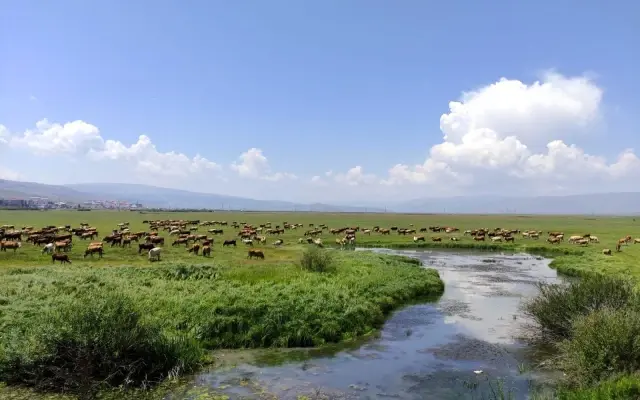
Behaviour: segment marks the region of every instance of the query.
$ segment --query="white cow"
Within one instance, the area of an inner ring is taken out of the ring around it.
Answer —
[[[54,252],[54,247],[55,247],[54,243],[49,243],[43,247],[42,251],[43,255],[45,253],[50,254]]]
[[[148,257],[149,257],[149,261],[154,261],[152,260],[157,259],[157,261],[160,261],[160,257],[162,249],[159,247],[154,247],[153,249],[149,250]]]

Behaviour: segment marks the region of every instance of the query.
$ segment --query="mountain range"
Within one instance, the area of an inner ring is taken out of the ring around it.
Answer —
[[[99,183],[74,184],[66,185],[53,185],[5,180],[0,180],[0,198],[15,198],[46,197],[50,200],[79,203],[92,200],[117,200],[135,203],[142,203],[145,207],[158,208],[221,209],[263,211],[302,211],[325,212],[382,212],[383,208],[336,205],[319,203],[307,204],[275,200],[259,200],[240,197],[202,193],[137,184]]]
[[[418,199],[385,204],[347,205],[315,203],[307,204],[276,200],[260,200],[240,197],[202,193],[137,184],[94,183],[63,185],[53,185],[5,180],[0,180],[0,198],[15,198],[44,197],[57,201],[78,202],[93,200],[117,200],[141,203],[147,207],[158,208],[195,208],[268,211],[356,212],[385,212],[469,214],[574,214],[625,215],[640,214],[640,192],[599,193],[559,196],[512,197],[500,196],[479,196]]]

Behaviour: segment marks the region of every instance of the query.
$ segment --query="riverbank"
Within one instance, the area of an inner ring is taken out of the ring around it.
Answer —
[[[60,343],[52,343],[39,332],[74,343],[83,352],[94,333],[107,342],[122,329],[138,334],[139,354],[162,356],[162,348],[172,352],[175,362],[157,366],[157,379],[169,376],[171,371],[188,373],[202,362],[199,349],[268,347],[306,347],[351,340],[371,333],[381,326],[388,314],[398,306],[417,299],[441,294],[444,288],[436,271],[422,268],[414,259],[370,253],[333,252],[336,270],[327,273],[307,272],[294,263],[254,265],[228,265],[223,263],[211,265],[156,265],[146,268],[121,266],[89,268],[70,266],[3,268],[0,272],[0,298],[2,302],[0,318],[3,334],[0,351],[0,377],[6,382],[25,385],[32,383],[26,378],[41,362],[57,364],[61,359],[50,357]],[[56,382],[50,382],[43,389],[56,390]],[[123,318],[124,314],[136,315],[135,320]],[[98,342],[90,346],[105,347],[104,343]],[[118,343],[108,343],[117,352]],[[133,380],[139,384],[153,383]]]

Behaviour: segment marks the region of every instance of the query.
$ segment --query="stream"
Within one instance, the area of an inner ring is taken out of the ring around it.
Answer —
[[[527,373],[523,368],[533,352],[513,337],[524,320],[519,309],[522,299],[536,294],[536,281],[559,282],[556,271],[548,267],[550,260],[525,254],[510,254],[462,251],[404,251],[381,249],[357,249],[403,255],[421,259],[426,267],[436,268],[445,284],[445,293],[432,303],[411,305],[396,311],[387,321],[378,336],[346,347],[335,346],[319,349],[250,350],[217,352],[214,356],[222,361],[222,367],[201,373],[194,377],[190,384],[168,395],[166,400],[210,398],[213,393],[226,395],[231,399],[460,399],[494,398],[492,391],[509,392],[514,399],[527,399],[532,381],[544,381],[546,377]]]

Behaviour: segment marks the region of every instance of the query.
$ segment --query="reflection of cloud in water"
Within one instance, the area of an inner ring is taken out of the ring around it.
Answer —
[[[473,253],[433,251],[426,252],[382,251],[398,254],[409,254],[423,260],[426,266],[436,268],[445,283],[445,293],[437,302],[409,306],[395,312],[385,324],[378,339],[334,353],[308,351],[308,355],[316,354],[313,358],[303,360],[299,357],[287,360],[287,352],[283,352],[279,363],[270,366],[258,365],[249,361],[239,363],[238,367],[229,371],[214,371],[200,375],[195,381],[213,388],[222,385],[235,386],[224,391],[234,399],[247,394],[247,389],[256,388],[247,398],[262,398],[260,394],[269,393],[279,399],[295,399],[302,394],[312,399],[329,398],[337,399],[393,397],[403,399],[446,398],[469,398],[469,390],[464,388],[464,383],[476,379],[473,370],[484,370],[483,376],[505,377],[523,390],[516,398],[524,398],[527,388],[517,370],[518,360],[523,361],[522,354],[512,355],[508,349],[519,349],[513,343],[512,334],[520,319],[514,320],[513,316],[519,314],[520,297],[535,294],[534,282],[541,280],[556,280],[555,271],[548,268],[547,262],[524,255],[506,256],[490,253]],[[241,386],[247,380],[252,380],[252,384]]]
[[[512,318],[519,315],[520,297],[533,295],[536,291],[535,284],[538,280],[555,281],[555,271],[548,269],[548,263],[528,256],[520,256],[512,258],[497,256],[489,258],[485,255],[452,255],[435,252],[422,257],[426,266],[436,268],[445,283],[445,292],[439,303],[441,310],[444,304],[445,322],[459,324],[462,330],[479,339],[497,343],[514,343],[513,336],[515,325]],[[450,301],[467,304],[469,308],[461,312],[447,312],[446,308]],[[464,318],[470,314],[475,318]]]

